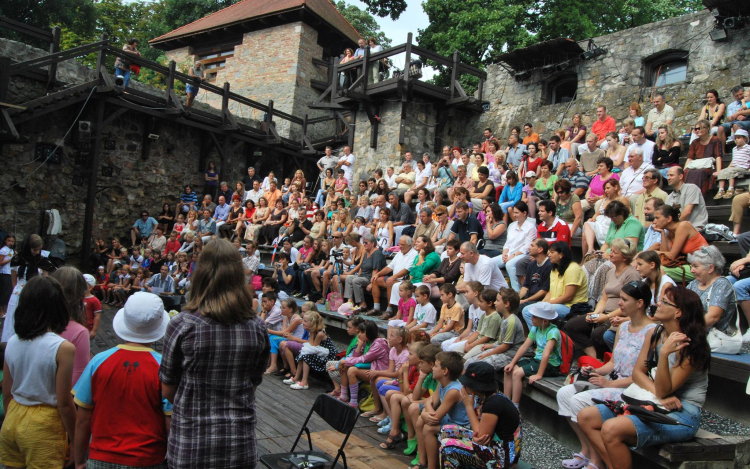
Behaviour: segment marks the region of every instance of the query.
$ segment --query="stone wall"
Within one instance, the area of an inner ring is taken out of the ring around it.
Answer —
[[[483,128],[491,127],[499,137],[506,138],[512,127],[530,121],[538,133],[549,137],[556,128],[570,126],[573,113],[582,113],[584,124],[588,126],[596,119],[596,106],[602,104],[607,106],[609,112],[619,123],[628,116],[628,106],[635,101],[640,101],[645,115],[652,107],[649,101],[653,89],[645,82],[647,71],[646,61],[664,52],[674,50],[684,51],[688,58],[687,81],[657,88],[654,92],[664,93],[668,103],[675,108],[675,127],[681,134],[698,119],[707,89],[716,88],[725,103],[732,102],[730,89],[750,76],[750,24],[739,30],[730,30],[728,42],[714,42],[707,36],[715,23],[708,9],[694,14],[686,15],[600,37],[594,39],[596,45],[605,49],[607,53],[592,60],[579,62],[577,66],[567,72],[576,72],[578,79],[578,96],[572,103],[545,105],[548,85],[558,76],[543,77],[541,71],[533,73],[530,80],[519,82],[498,64],[489,65],[484,98],[490,102],[490,111],[471,119],[465,125],[450,123],[445,132],[445,141],[465,145],[481,140]],[[581,47],[586,49],[588,41],[581,41]]]

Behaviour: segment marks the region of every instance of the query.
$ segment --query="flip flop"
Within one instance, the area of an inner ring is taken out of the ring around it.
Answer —
[[[378,414],[372,411],[368,411],[361,414],[360,413],[360,417],[365,418],[369,418],[377,415]]]
[[[369,418],[369,421],[374,423],[378,423],[384,420],[386,418],[381,418],[377,415],[373,416],[374,417]]]

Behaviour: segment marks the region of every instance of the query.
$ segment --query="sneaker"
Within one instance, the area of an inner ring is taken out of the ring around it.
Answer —
[[[725,194],[725,191],[723,190],[719,190],[714,197],[714,200],[718,200],[724,198]]]
[[[419,464],[419,455],[417,451],[416,456],[411,462],[411,466],[414,466]]]
[[[743,343],[750,343],[750,329],[748,329],[742,337]]]
[[[378,423],[377,426],[382,428],[383,427],[391,424],[391,420],[390,417],[386,417],[386,418]]]
[[[292,295],[292,296],[296,298],[300,298],[304,296],[303,295],[301,292],[296,292],[296,293]]]
[[[377,432],[380,434],[386,435],[390,433],[391,427],[391,425],[389,424],[378,429]]]
[[[735,195],[735,190],[733,189],[729,189],[723,197],[725,199],[732,199]]]

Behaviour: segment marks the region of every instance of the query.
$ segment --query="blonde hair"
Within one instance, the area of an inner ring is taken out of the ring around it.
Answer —
[[[308,302],[303,303],[301,307],[301,310],[305,312],[312,311],[317,311],[316,305],[315,303],[311,301],[306,301]]]
[[[630,263],[638,252],[638,248],[637,243],[623,238],[615,238],[611,244],[611,248],[615,248],[621,252],[621,254],[628,264]]]
[[[188,311],[200,311],[202,315],[209,317],[223,324],[235,324],[254,317],[253,304],[253,298],[245,285],[244,269],[241,256],[236,247],[224,239],[216,239],[205,246],[201,252],[200,259],[193,272],[190,293],[190,300],[184,308]]]
[[[668,125],[662,125],[657,128],[660,129],[665,129],[667,134],[665,139],[662,141],[657,131],[656,141],[655,139],[656,148],[660,149],[663,144],[666,149],[670,149],[677,138],[673,128]]]
[[[312,310],[305,313],[304,318],[310,322],[310,335],[311,337],[321,331],[325,328],[322,317],[316,310]]]
[[[391,333],[395,335],[397,337],[401,338],[401,342],[404,347],[405,345],[405,347],[409,345],[409,333],[407,329],[403,327],[397,327],[399,328],[395,328],[391,329]]]

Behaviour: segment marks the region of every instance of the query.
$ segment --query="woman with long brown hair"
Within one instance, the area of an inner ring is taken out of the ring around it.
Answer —
[[[255,429],[257,419],[254,400],[256,388],[260,383],[270,355],[270,344],[263,321],[253,312],[253,299],[246,285],[242,261],[239,251],[226,240],[216,239],[206,246],[191,277],[190,299],[182,313],[173,318],[164,337],[163,356],[159,375],[162,382],[162,395],[174,404],[169,437],[168,458],[171,468],[215,467],[254,467],[257,460]],[[216,441],[221,441],[221,451],[216,451]]]

